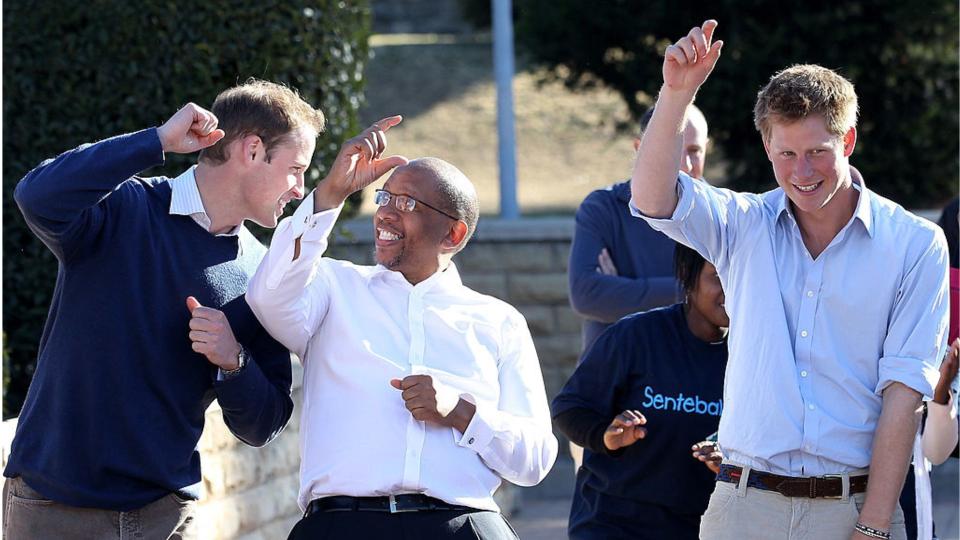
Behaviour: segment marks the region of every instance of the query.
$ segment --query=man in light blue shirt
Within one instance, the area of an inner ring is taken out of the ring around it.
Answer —
[[[665,50],[663,88],[640,148],[632,180],[632,211],[672,238],[697,250],[719,270],[730,318],[729,357],[719,438],[726,459],[701,527],[701,538],[904,538],[903,517],[896,504],[909,462],[921,399],[932,396],[945,343],[947,318],[947,251],[940,229],[870,191],[848,163],[856,142],[857,98],[851,83],[833,71],[817,66],[794,66],[776,74],[758,96],[754,117],[779,188],[761,195],[730,192],[677,173],[684,113],[719,58],[722,42],[711,40],[717,23],[711,19]]]

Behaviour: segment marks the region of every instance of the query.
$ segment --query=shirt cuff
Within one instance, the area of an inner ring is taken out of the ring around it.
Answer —
[[[491,425],[483,418],[483,413],[478,405],[471,421],[462,435],[458,435],[454,428],[455,442],[458,446],[470,449],[480,454],[489,446],[495,435],[495,431]]]
[[[291,218],[291,230],[293,239],[299,238],[303,241],[314,241],[327,238],[332,231],[342,209],[343,204],[334,208],[314,213],[314,202],[315,190],[304,198]]]
[[[931,400],[940,377],[938,367],[919,358],[909,357],[885,356],[880,358],[879,365],[880,376],[875,391],[876,395],[881,396],[886,387],[895,382],[899,382],[920,393],[926,399]]]
[[[691,212],[693,205],[693,192],[694,190],[693,181],[686,173],[680,172],[677,179],[676,188],[678,199],[677,205],[672,215],[668,218],[656,218],[644,215],[634,203],[633,196],[629,201],[628,206],[632,216],[643,219],[656,229],[656,224],[667,224],[684,220]]]

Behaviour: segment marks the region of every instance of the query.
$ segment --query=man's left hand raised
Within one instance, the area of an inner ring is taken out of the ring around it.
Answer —
[[[431,376],[421,374],[408,376],[402,379],[393,379],[389,382],[396,390],[402,390],[401,396],[414,419],[454,428],[463,433],[472,419],[476,409],[474,405],[463,399],[453,390],[435,381]]]

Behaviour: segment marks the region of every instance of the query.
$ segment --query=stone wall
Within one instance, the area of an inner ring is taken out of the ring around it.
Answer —
[[[476,290],[498,297],[516,306],[526,317],[537,347],[549,397],[554,396],[572,371],[579,349],[579,321],[568,306],[566,277],[567,258],[573,227],[572,218],[545,218],[512,221],[482,220],[477,234],[466,249],[454,259],[465,283]],[[264,448],[251,448],[238,441],[225,427],[219,407],[215,401],[206,414],[206,425],[199,446],[202,458],[203,496],[198,507],[198,525],[201,539],[269,540],[286,537],[300,516],[296,501],[299,482],[299,423],[302,400],[302,369],[298,361],[293,360],[295,412],[284,432]],[[339,227],[336,244],[330,251],[331,256],[366,264],[372,261],[372,226],[369,218],[347,222]],[[497,502],[508,516],[520,507],[522,490],[505,482],[497,493]],[[0,429],[0,446],[4,467],[16,425],[16,419],[5,421]]]

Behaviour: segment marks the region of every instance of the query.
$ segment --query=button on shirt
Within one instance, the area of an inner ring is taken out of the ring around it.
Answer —
[[[938,367],[945,345],[947,314],[947,249],[943,234],[937,227],[857,184],[859,197],[854,216],[815,260],[806,248],[784,192],[779,188],[761,195],[738,193],[714,187],[681,173],[678,184],[679,203],[670,219],[643,218],[656,229],[697,251],[716,266],[726,294],[725,306],[730,317],[729,358],[718,439],[728,460],[767,472],[795,476],[814,476],[852,471],[869,466],[872,442],[882,405],[881,392],[891,383],[900,382],[929,398],[939,378]],[[631,201],[631,212],[642,217]]]
[[[270,333],[304,360],[304,401],[301,416],[301,484],[298,502],[303,509],[311,499],[332,495],[373,496],[419,492],[451,503],[487,510],[499,510],[492,497],[502,478],[519,485],[533,485],[543,479],[555,461],[558,445],[554,436],[539,363],[528,328],[521,314],[508,304],[464,287],[454,264],[414,286],[398,272],[321,257],[340,208],[313,214],[313,194],[303,201],[294,215],[279,224],[269,251],[248,288],[247,302]],[[426,373],[476,405],[476,412],[465,432],[413,419],[390,379]],[[301,237],[300,257],[293,261],[295,238]]]

